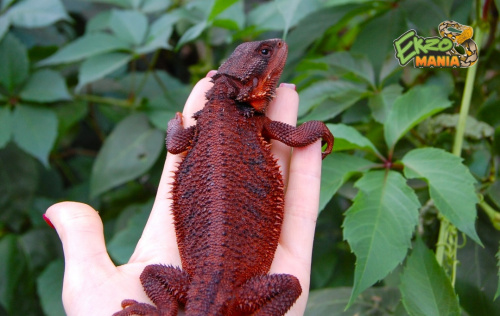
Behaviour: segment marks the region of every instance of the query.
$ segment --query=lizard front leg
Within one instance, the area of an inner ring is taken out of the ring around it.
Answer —
[[[291,147],[301,147],[306,146],[314,142],[320,138],[322,138],[322,143],[328,145],[322,155],[323,160],[332,150],[334,142],[334,137],[330,131],[322,121],[309,121],[304,123],[298,127],[295,127],[282,122],[267,120],[263,127],[263,135],[268,137],[271,139],[276,139]]]
[[[173,154],[177,154],[182,152],[188,149],[194,136],[195,126],[190,127],[185,129],[183,126],[183,121],[181,112],[177,112],[175,117],[168,122],[166,141],[166,145],[168,152]]]
[[[239,313],[251,313],[256,316],[275,316],[284,315],[296,301],[300,295],[302,291],[299,280],[295,276],[287,274],[272,274],[259,276],[252,278],[240,287],[235,296],[235,306]]]
[[[173,316],[177,315],[178,309],[178,303],[185,304],[190,281],[189,275],[184,271],[177,267],[158,265],[149,265],[145,267],[140,277],[141,282],[146,293],[156,306],[156,307],[146,303],[140,303],[134,300],[129,299],[122,301],[123,310],[113,314],[113,316],[147,315],[156,316]]]

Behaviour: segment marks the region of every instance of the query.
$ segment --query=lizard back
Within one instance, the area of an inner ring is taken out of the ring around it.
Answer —
[[[279,39],[241,43],[212,78],[215,85],[206,93],[207,101],[204,108],[195,114],[196,125],[187,127],[183,126],[182,114],[178,113],[168,124],[166,144],[168,151],[173,154],[186,153],[174,176],[172,195],[172,210],[182,268],[157,264],[147,265],[140,277],[144,290],[155,306],[130,300],[121,301],[123,309],[114,316],[147,315],[176,315],[179,305],[185,305],[185,315],[284,315],[303,292],[300,283],[296,276],[288,274],[268,274],[279,241],[284,213],[284,186],[280,170],[270,150],[270,140],[275,139],[293,147],[306,146],[321,138],[327,145],[323,157],[331,152],[334,139],[327,127],[320,121],[307,122],[298,127],[271,120],[265,116],[265,110],[275,95],[276,85],[285,64],[287,53],[286,43]]]
[[[227,293],[211,293],[206,290],[207,285],[220,278],[220,282],[226,282],[232,286],[217,288],[221,290],[226,289],[230,291],[252,277],[268,273],[279,238],[283,216],[283,181],[277,164],[270,152],[269,145],[260,134],[262,127],[264,116],[256,115],[249,117],[233,101],[215,99],[208,102],[204,109],[197,115],[197,126],[192,146],[176,172],[173,187],[173,215],[183,268],[192,278],[188,296],[195,297],[213,296],[214,301],[222,305],[227,298]]]

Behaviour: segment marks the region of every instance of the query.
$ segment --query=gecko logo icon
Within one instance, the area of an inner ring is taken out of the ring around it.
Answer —
[[[398,60],[401,66],[405,66],[413,59],[415,68],[455,68],[459,67],[464,68],[474,65],[478,59],[478,51],[476,43],[472,40],[473,32],[472,27],[453,21],[445,21],[440,23],[438,29],[441,37],[428,37],[426,38],[418,36],[416,31],[412,29],[403,34],[393,42],[395,52],[395,56]],[[456,48],[460,46],[464,53],[459,52]]]

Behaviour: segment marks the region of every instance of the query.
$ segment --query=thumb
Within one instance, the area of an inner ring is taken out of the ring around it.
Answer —
[[[85,277],[81,277],[86,275],[91,271],[94,276],[106,277],[114,273],[116,269],[108,255],[106,250],[102,222],[97,212],[92,208],[85,204],[73,202],[63,202],[51,206],[46,212],[44,217],[53,225],[58,234],[63,246],[65,261],[65,269],[64,284],[65,290],[69,290],[77,288],[83,289],[89,285]]]

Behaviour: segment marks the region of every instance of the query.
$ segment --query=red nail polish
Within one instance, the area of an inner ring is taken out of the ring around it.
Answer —
[[[43,218],[45,221],[51,228],[55,229],[54,225],[53,225],[48,217],[44,214],[43,213]]]
[[[292,89],[296,91],[296,87],[295,84],[289,83],[282,83],[281,82],[280,87],[284,87]]]

